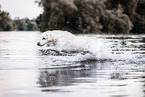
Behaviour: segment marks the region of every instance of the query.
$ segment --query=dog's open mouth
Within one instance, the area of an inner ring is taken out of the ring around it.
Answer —
[[[56,45],[55,41],[54,43],[47,43],[47,48],[48,47],[55,46]],[[36,44],[41,47],[45,45],[46,45],[46,43],[44,44],[42,44],[39,42]]]
[[[45,45],[46,44],[40,44],[40,42],[38,42],[37,45],[41,47]]]

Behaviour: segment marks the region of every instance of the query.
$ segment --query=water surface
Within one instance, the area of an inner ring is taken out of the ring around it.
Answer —
[[[71,55],[67,55],[43,54],[40,50],[41,48],[36,45],[38,40],[39,40],[40,32],[0,32],[0,86],[1,84],[0,91],[0,97],[80,97],[78,96],[88,97],[92,96],[93,97],[97,96],[100,97],[145,97],[145,35],[85,35],[96,39],[103,43],[103,47],[101,51],[101,56],[97,56],[95,60],[90,54],[83,54],[79,53]]]

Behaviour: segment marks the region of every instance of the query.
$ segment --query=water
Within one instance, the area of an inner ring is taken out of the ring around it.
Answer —
[[[101,50],[96,53],[102,52],[100,54],[95,56],[89,53],[81,54],[83,53],[63,54],[57,54],[53,53],[49,54],[42,53],[40,50],[41,48],[36,45],[38,40],[39,40],[40,32],[1,32],[0,35],[0,97],[80,97],[78,96],[87,97],[94,96],[103,97],[145,97],[145,35],[84,35],[94,38],[103,44]],[[94,48],[96,45],[94,43]]]

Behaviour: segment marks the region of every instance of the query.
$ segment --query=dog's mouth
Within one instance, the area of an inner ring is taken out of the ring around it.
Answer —
[[[53,46],[57,45],[56,44],[56,41],[52,40],[49,41],[45,43],[38,42],[37,45],[41,47],[45,45],[48,47]]]
[[[46,44],[42,44],[39,42],[36,44],[41,47],[45,45]]]
[[[47,46],[48,47],[55,46],[57,44],[52,43],[48,43]],[[47,44],[42,44],[39,42],[36,44],[41,47],[45,45]]]

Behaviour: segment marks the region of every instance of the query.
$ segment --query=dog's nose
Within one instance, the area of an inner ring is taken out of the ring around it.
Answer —
[[[40,46],[40,42],[38,42],[37,45]]]

